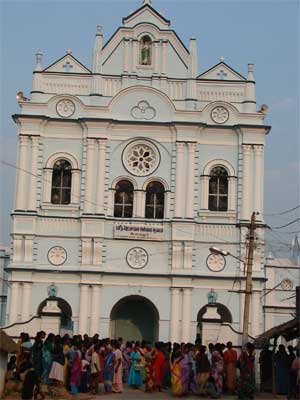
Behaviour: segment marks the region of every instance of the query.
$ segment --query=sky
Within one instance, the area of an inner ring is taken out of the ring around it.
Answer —
[[[151,5],[172,21],[171,26],[187,46],[189,38],[193,36],[197,37],[199,64],[199,74],[219,62],[219,58],[223,56],[226,62],[243,75],[247,75],[247,63],[251,62],[255,64],[254,74],[256,82],[257,105],[266,104],[270,107],[265,123],[273,127],[266,140],[265,157],[265,220],[271,227],[279,227],[299,218],[300,208],[280,215],[282,211],[291,209],[300,204],[300,186],[299,74],[299,14],[300,2],[287,0],[236,0],[232,1],[196,0],[153,0]],[[36,49],[43,50],[43,66],[45,67],[64,55],[67,49],[72,49],[73,55],[89,67],[97,23],[103,25],[105,42],[122,23],[122,18],[141,6],[142,0],[68,0],[30,0],[0,0],[1,49],[0,58],[1,89],[0,112],[0,160],[15,165],[17,149],[17,128],[10,116],[19,112],[15,94],[21,90],[27,98],[30,94]],[[15,184],[15,168],[0,163],[1,204],[0,213],[0,242],[9,245],[10,213],[13,208]],[[294,233],[300,230],[300,222],[268,233],[268,245],[276,257],[288,252]]]

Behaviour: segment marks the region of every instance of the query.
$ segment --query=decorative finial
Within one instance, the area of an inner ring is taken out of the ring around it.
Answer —
[[[224,62],[224,56],[221,56],[219,60],[221,61],[219,62]]]
[[[103,27],[101,25],[97,25],[96,34],[96,36],[104,34],[103,33]]]
[[[143,4],[143,6],[149,4],[147,5],[151,5],[151,0],[143,0],[142,6]]]
[[[252,63],[248,63],[248,71],[247,80],[250,81],[254,81],[254,77],[253,73],[254,69],[254,64]]]
[[[72,50],[71,49],[67,49],[66,52],[66,54],[72,54]]]
[[[36,53],[36,63],[35,70],[37,71],[41,71],[42,69],[42,55],[43,55],[41,50],[39,48]]]

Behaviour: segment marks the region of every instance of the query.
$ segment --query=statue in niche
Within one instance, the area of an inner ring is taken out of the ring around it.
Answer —
[[[57,297],[57,294],[58,290],[54,283],[52,283],[47,289],[48,297]]]
[[[140,54],[140,63],[143,65],[151,65],[151,40],[149,36],[145,36],[141,39]]]
[[[208,292],[207,296],[208,300],[208,304],[216,304],[217,298],[217,294],[212,288],[210,292]]]

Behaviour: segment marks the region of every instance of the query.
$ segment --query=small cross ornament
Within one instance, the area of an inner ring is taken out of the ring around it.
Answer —
[[[72,71],[70,70],[74,67],[73,66],[68,60],[63,66],[63,67],[67,73],[70,72]]]
[[[220,70],[219,74],[218,72],[217,74],[220,79],[223,80],[227,77],[227,73],[224,72],[224,70]]]

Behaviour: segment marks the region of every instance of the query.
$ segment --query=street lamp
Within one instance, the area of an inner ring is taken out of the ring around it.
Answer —
[[[246,265],[246,264],[245,260],[243,260],[229,252],[230,251],[226,251],[217,247],[213,247],[215,246],[209,248],[210,252],[214,254],[218,254],[222,255],[226,257],[226,256],[230,256],[236,259],[244,264],[244,268]]]

